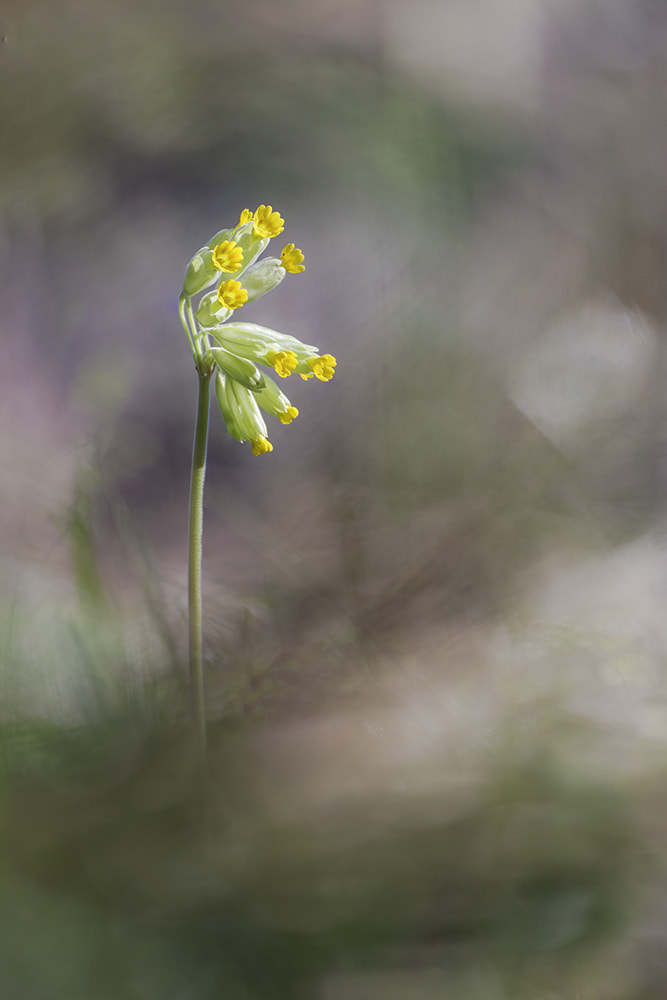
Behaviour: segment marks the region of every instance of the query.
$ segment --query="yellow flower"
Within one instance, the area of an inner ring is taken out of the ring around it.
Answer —
[[[278,235],[284,230],[284,221],[278,212],[273,210],[271,205],[260,205],[256,210],[253,217],[254,221],[253,233],[257,236],[263,238],[270,238]]]
[[[322,381],[327,381],[334,377],[334,369],[337,363],[335,358],[331,354],[326,354],[320,357],[312,358],[307,359],[306,363],[311,368],[311,372],[307,374],[301,374],[302,379],[306,380],[314,376]]]
[[[198,370],[215,371],[215,392],[224,423],[233,439],[251,444],[253,455],[273,452],[265,420],[266,413],[288,426],[300,414],[267,371],[273,369],[282,379],[298,373],[305,380],[313,378],[326,382],[335,374],[336,360],[331,354],[317,355],[318,348],[264,326],[236,321],[231,313],[276,287],[288,274],[305,271],[304,252],[293,243],[286,244],[280,254],[257,262],[270,240],[284,231],[284,219],[269,205],[259,205],[256,210],[244,209],[235,228],[219,230],[193,258],[188,266],[179,309]]]
[[[260,435],[256,440],[252,442],[252,454],[256,456],[273,451],[273,446],[266,438]]]
[[[296,407],[289,405],[285,413],[279,415],[280,422],[285,425],[287,425],[298,416],[299,411]]]
[[[219,301],[228,308],[233,310],[241,307],[247,300],[248,294],[239,281],[229,279],[221,284],[218,288],[217,293]]]
[[[243,261],[243,250],[233,241],[224,240],[213,249],[212,256],[212,262],[215,268],[224,272],[232,273],[238,270]]]
[[[305,270],[305,266],[303,265],[304,255],[300,249],[296,248],[294,244],[290,243],[285,246],[281,253],[281,263],[287,272],[292,273],[298,273]]]
[[[269,351],[266,356],[267,363],[273,367],[278,375],[282,377],[288,377],[296,367],[298,362],[296,354],[288,349],[284,351]]]

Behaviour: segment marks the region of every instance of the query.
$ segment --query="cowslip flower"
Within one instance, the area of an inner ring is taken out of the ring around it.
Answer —
[[[259,436],[256,440],[252,442],[252,454],[256,456],[273,451],[273,445],[264,436]]]
[[[248,297],[247,292],[238,280],[230,279],[221,284],[216,292],[219,300],[222,305],[229,309],[234,310],[244,305]]]
[[[278,375],[284,378],[289,376],[297,366],[298,362],[295,353],[288,350],[286,351],[270,351],[267,355],[267,360],[272,366]]]
[[[285,246],[281,253],[281,264],[288,273],[298,273],[305,270],[305,266],[303,265],[304,255],[300,249],[296,248],[294,244],[290,243]]]
[[[204,765],[206,749],[206,707],[204,687],[202,569],[204,503],[211,383],[228,433],[239,442],[249,442],[254,456],[273,452],[264,413],[270,415],[287,427],[300,413],[269,375],[269,369],[285,380],[295,373],[327,382],[333,375],[336,361],[330,354],[320,355],[316,347],[267,327],[236,320],[236,312],[282,283],[286,275],[304,271],[304,253],[292,244],[286,244],[279,258],[259,259],[272,239],[284,231],[284,218],[270,205],[261,204],[255,211],[243,209],[236,225],[219,231],[189,260],[178,305],[179,314],[192,354],[198,378],[198,393],[191,467],[188,535],[188,612],[189,668],[192,714],[200,763]]]
[[[197,369],[201,374],[214,376],[215,393],[224,422],[231,436],[241,442],[250,442],[253,455],[269,453],[273,450],[263,412],[288,425],[299,415],[299,411],[268,374],[269,369],[283,380],[296,373],[306,380],[314,377],[327,382],[333,377],[336,361],[331,354],[320,354],[317,348],[270,328],[235,319],[237,311],[273,289],[288,275],[305,271],[303,252],[292,243],[285,245],[279,258],[269,257],[258,260],[271,240],[284,230],[284,219],[271,205],[261,205],[254,211],[244,208],[236,226],[218,231],[189,263],[179,306],[182,321],[190,343]],[[220,281],[220,273],[235,275]]]
[[[234,240],[224,240],[213,248],[212,255],[212,262],[214,267],[224,272],[233,273],[239,270],[243,261],[243,250]]]
[[[313,376],[322,381],[328,381],[333,377],[335,367],[337,363],[335,358],[332,355],[326,354],[320,357],[308,358],[305,363],[307,367],[306,371],[301,370],[300,373],[302,379],[306,380],[313,377]]]
[[[253,217],[255,235],[267,238],[271,238],[280,234],[284,228],[284,221],[278,212],[273,210],[272,205],[260,205],[256,210]]]

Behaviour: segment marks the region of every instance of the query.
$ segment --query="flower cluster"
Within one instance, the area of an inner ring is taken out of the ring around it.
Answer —
[[[298,411],[261,366],[272,369],[283,379],[296,372],[305,380],[313,377],[326,382],[333,378],[336,361],[331,354],[319,355],[317,348],[266,327],[236,320],[236,311],[277,286],[288,273],[299,273],[305,270],[303,252],[290,242],[283,249],[279,258],[259,258],[271,240],[284,230],[284,219],[269,205],[260,205],[255,212],[245,208],[236,227],[218,232],[192,259],[187,268],[179,306],[181,320],[189,340],[197,369],[201,375],[212,375],[215,379],[215,392],[224,421],[231,436],[240,442],[251,441],[253,455],[273,451],[261,410],[288,424],[298,415]]]

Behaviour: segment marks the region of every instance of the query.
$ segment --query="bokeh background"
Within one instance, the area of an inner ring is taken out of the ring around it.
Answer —
[[[0,880],[0,994],[10,1000],[262,1000],[566,1000],[656,1000],[665,996],[665,839],[667,835],[666,271],[667,225],[667,10],[650,0],[117,0],[5,0],[0,13]],[[204,550],[205,642],[210,746],[206,786],[199,782],[188,725],[185,564],[188,478],[197,381],[175,308],[186,263],[211,234],[259,203],[272,203],[286,218],[285,238],[305,249],[307,270],[249,308],[247,318],[294,335],[339,358],[332,383],[289,387],[300,419],[272,430],[273,454],[256,458],[229,437],[212,411]]]

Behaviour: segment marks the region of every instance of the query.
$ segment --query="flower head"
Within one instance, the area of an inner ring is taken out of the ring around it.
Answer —
[[[229,278],[218,287],[217,295],[221,304],[232,310],[240,308],[247,300],[247,292],[242,286],[240,282]]]
[[[224,272],[233,273],[238,271],[243,261],[243,250],[233,241],[225,240],[215,246],[212,252],[212,263],[215,268]]]
[[[281,253],[281,264],[288,273],[297,273],[302,272],[306,269],[303,264],[304,256],[303,252],[299,249],[295,247],[295,244],[291,243],[285,246]]]
[[[284,230],[284,221],[278,212],[273,210],[271,205],[260,205],[256,210],[253,217],[254,223],[253,231],[256,236],[266,238],[270,238],[278,235]]]
[[[320,355],[316,347],[267,327],[235,320],[232,313],[275,288],[287,275],[304,271],[304,253],[292,243],[286,245],[279,256],[260,259],[271,238],[283,232],[284,220],[270,205],[261,205],[254,211],[244,209],[235,228],[219,230],[189,263],[179,304],[179,313],[200,375],[214,374],[216,398],[224,421],[231,436],[240,442],[249,442],[254,456],[273,451],[262,411],[288,426],[300,413],[266,371],[272,369],[282,379],[296,372],[305,380],[313,378],[328,382],[334,375],[336,360],[331,354]]]

